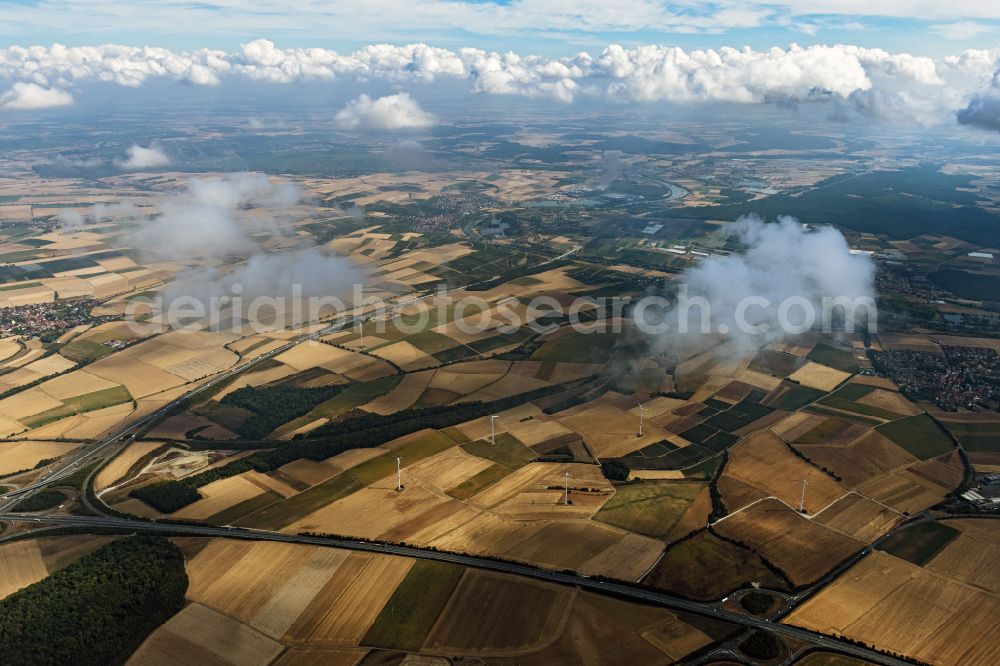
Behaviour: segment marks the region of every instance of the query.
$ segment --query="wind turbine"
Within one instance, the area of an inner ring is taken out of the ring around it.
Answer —
[[[397,486],[396,491],[402,491],[401,476],[401,458],[397,456],[396,460],[397,464]]]
[[[638,436],[641,437],[643,436],[643,432],[644,414],[645,408],[640,402],[638,405],[640,413],[639,429]]]
[[[491,427],[491,445],[495,445],[495,421],[499,417],[495,415],[491,415],[490,419]]]
[[[564,475],[564,501],[565,505],[569,505],[568,485],[568,481],[571,476],[567,470]]]

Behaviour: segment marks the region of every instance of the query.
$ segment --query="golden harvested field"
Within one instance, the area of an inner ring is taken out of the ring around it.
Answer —
[[[591,521],[565,522],[530,522],[510,521],[487,513],[431,544],[452,550],[490,554],[558,569],[566,568],[604,575],[624,580],[635,580],[650,567],[663,550],[662,542],[627,533],[622,530]],[[606,556],[604,552],[614,548],[612,557]]]
[[[614,489],[601,473],[599,466],[585,464],[529,463],[470,499],[471,503],[485,508],[491,506],[493,511],[502,516],[517,520],[537,520],[544,519],[562,521],[579,518],[590,518],[612,496]],[[566,472],[570,473],[569,484],[570,505],[565,504]]]
[[[926,568],[942,575],[974,586],[990,593],[1000,594],[1000,569],[997,565],[997,549],[1000,544],[1000,527],[995,520],[970,519],[947,520],[943,524],[959,529],[962,533],[949,543],[926,564]]]
[[[637,408],[635,414],[607,403],[593,403],[584,409],[558,419],[562,424],[580,434],[599,457],[619,457],[664,439],[668,436],[661,427],[648,420],[644,424],[642,437],[638,437],[639,419]]]
[[[429,651],[459,655],[500,654],[525,651],[542,647],[551,637],[557,634],[569,611],[575,591],[564,587],[502,575],[494,572],[467,570],[452,595],[424,644]]]
[[[205,664],[211,666],[230,664],[234,666],[265,666],[281,653],[284,646],[248,626],[207,607],[194,603],[187,606],[150,635],[126,663],[135,666],[167,666],[180,663],[189,664]]]
[[[283,465],[278,471],[308,486],[316,485],[334,476],[342,471],[340,467],[327,460],[317,462],[303,458]]]
[[[462,395],[468,395],[493,383],[502,378],[504,374],[498,373],[466,372],[461,363],[434,371],[428,385],[432,389],[445,390]]]
[[[869,499],[852,492],[826,508],[813,518],[816,522],[849,536],[870,543],[887,532],[903,519],[902,515]]]
[[[803,585],[812,582],[863,547],[863,542],[843,535],[806,518],[774,499],[765,499],[750,507],[715,523],[713,529],[723,536],[745,544],[757,552],[787,574],[795,585]]]
[[[558,420],[543,420],[535,418],[531,418],[525,421],[507,424],[506,428],[508,432],[528,447],[533,447],[544,443],[550,440],[567,435],[572,435],[574,432],[562,425]]]
[[[789,505],[798,507],[801,496],[803,478],[808,482],[805,505],[806,511],[811,514],[818,511],[846,493],[847,489],[828,475],[794,455],[782,441],[769,431],[761,431],[751,435],[730,450],[729,459],[724,471],[725,475],[762,490],[766,494],[777,498]],[[740,506],[729,507],[732,511]]]
[[[370,352],[395,364],[407,371],[413,371],[439,365],[439,361],[432,356],[423,352],[408,342],[401,341],[374,350]]]
[[[284,364],[262,370],[253,371],[239,375],[235,380],[227,384],[226,386],[213,396],[213,400],[220,401],[227,395],[241,388],[249,386],[257,386],[282,379],[296,373],[296,370],[290,366]]]
[[[508,432],[508,428],[512,427],[524,420],[541,414],[541,410],[532,404],[528,403],[497,413],[496,426],[496,433]],[[491,432],[490,418],[487,416],[460,424],[457,428],[470,441],[488,438]]]
[[[120,385],[89,373],[83,370],[79,370],[47,381],[40,385],[40,389],[50,396],[58,400],[66,400],[78,396],[103,390],[115,388]]]
[[[19,421],[26,418],[45,411],[62,407],[63,403],[47,394],[39,388],[35,387],[22,391],[0,401],[0,414],[7,418]]]
[[[789,375],[789,379],[796,381],[803,385],[825,391],[831,391],[851,376],[849,373],[813,362],[808,362],[806,365]]]
[[[99,472],[95,478],[94,483],[95,490],[100,491],[113,485],[124,477],[131,467],[143,457],[162,445],[158,442],[135,441],[130,444]]]
[[[595,478],[595,467],[598,473],[600,468],[594,465],[534,462],[520,468],[471,498],[469,502],[483,509],[493,508],[532,488],[544,488],[548,485],[563,486],[563,475],[568,471],[572,477],[574,485],[586,486],[588,481],[592,481],[602,487],[611,490],[610,484],[602,477],[599,479]],[[577,514],[572,506],[567,506],[567,513]]]
[[[284,498],[297,494],[299,490],[280,478],[252,470],[241,474],[239,476],[266,491],[272,491]]]
[[[133,397],[138,398],[149,396],[184,384],[187,380],[181,377],[134,358],[128,352],[138,347],[132,347],[95,362],[87,366],[89,373],[93,374],[125,386]]]
[[[488,401],[512,396],[549,386],[550,382],[525,376],[509,373],[479,390],[468,395],[466,399]]]
[[[428,486],[437,492],[443,492],[454,487],[492,466],[492,462],[469,454],[459,447],[455,446],[442,452],[421,460],[406,467],[406,475],[408,483],[412,480],[424,486]]]
[[[424,371],[406,374],[400,382],[388,393],[377,398],[363,407],[367,411],[382,415],[389,415],[411,407],[420,397],[431,381],[436,371],[432,370]]]
[[[794,444],[797,448],[816,465],[825,467],[841,477],[843,485],[858,489],[868,481],[876,483],[887,474],[917,463],[918,459],[876,431],[870,430],[848,444],[841,446],[834,446],[823,444]]]
[[[955,485],[961,477],[960,461],[951,460],[948,464],[932,459],[884,476],[873,479],[856,487],[857,492],[889,506],[898,511],[912,513],[923,510],[939,502]],[[945,481],[946,475],[951,475],[953,483]],[[953,454],[945,454],[945,459]]]
[[[840,634],[889,651],[910,656],[927,663],[948,666],[955,664],[989,665],[995,663],[995,643],[993,632],[1000,603],[996,595],[980,591],[888,554],[874,551],[788,617],[786,623],[829,633]]]
[[[174,518],[205,519],[233,506],[265,492],[261,487],[240,476],[233,476],[213,482],[199,489],[202,499],[190,504],[171,514]]]
[[[398,535],[394,540],[409,540],[407,530],[417,531],[461,508],[461,503],[449,498],[436,495],[417,484],[406,483],[403,492],[395,491],[395,477],[392,482],[375,487],[363,488],[291,523],[283,531],[294,533],[305,531],[325,532],[370,538],[379,538],[388,533]]]
[[[906,416],[918,414],[921,410],[900,394],[897,392],[877,388],[877,389],[857,400],[859,404],[867,405]]]
[[[0,340],[0,362],[8,359],[20,352],[22,348],[15,338],[4,338]]]
[[[307,640],[314,645],[357,645],[371,626],[399,584],[412,566],[413,560],[389,556],[351,553],[337,569],[336,574],[322,587],[288,630],[286,640],[296,642]]]
[[[46,577],[49,572],[44,563],[38,540],[22,540],[0,546],[0,598],[6,597],[14,592]]]
[[[7,475],[24,470],[30,470],[41,460],[59,457],[77,448],[79,444],[67,442],[32,441],[13,442],[0,442],[0,475]]]
[[[274,359],[291,367],[297,371],[301,371],[326,364],[351,355],[351,353],[321,342],[310,340],[297,345],[275,357]]]
[[[345,551],[290,544],[213,539],[195,555],[188,560],[187,567],[190,582],[187,596],[192,600],[210,607],[280,638],[316,593],[335,573],[347,556]],[[275,613],[275,608],[285,606],[285,612]]]

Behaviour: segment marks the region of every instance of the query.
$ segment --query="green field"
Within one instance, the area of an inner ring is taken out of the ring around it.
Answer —
[[[418,651],[435,623],[464,573],[464,568],[453,564],[417,559],[404,579],[396,589],[363,639],[361,644],[409,651]]]
[[[62,406],[50,409],[23,420],[24,424],[32,428],[56,421],[67,416],[98,410],[132,401],[132,396],[124,386],[115,386],[64,400]]]
[[[256,496],[234,505],[224,510],[205,519],[205,522],[221,525],[228,525],[268,505],[281,501],[282,497],[277,493],[273,491],[267,491]]]
[[[684,476],[688,478],[699,478],[710,479],[714,477],[722,461],[722,456],[714,456],[683,470]]]
[[[319,404],[306,414],[292,420],[278,428],[270,435],[276,439],[321,418],[334,419],[391,391],[401,379],[401,375],[391,375],[374,381],[349,385],[332,398]]]
[[[597,363],[606,363],[614,353],[616,345],[622,338],[622,334],[608,333],[597,333],[589,334],[573,333],[554,340],[547,341],[532,354],[531,360],[562,362]]]
[[[341,474],[293,496],[270,504],[236,522],[240,526],[277,530],[284,527],[298,519],[311,513],[364,487],[362,483],[354,478],[345,474]]]
[[[708,484],[700,482],[680,481],[665,480],[667,481],[647,481],[617,487],[615,494],[595,515],[594,519],[633,532],[656,538],[666,538],[695,498]]]
[[[924,460],[949,452],[953,449],[953,443],[948,436],[928,414],[919,414],[879,426],[875,429],[912,454]]]
[[[1000,420],[991,422],[946,423],[945,427],[952,433],[966,451],[974,453],[1000,452]]]
[[[485,469],[456,486],[448,490],[446,494],[458,500],[465,500],[475,495],[479,492],[497,482],[511,473],[512,469],[506,466],[497,463]]]
[[[840,410],[864,416],[869,416],[885,420],[895,420],[900,418],[904,415],[848,399],[841,396],[840,391],[819,400],[818,403],[826,406],[832,409]]]
[[[406,337],[404,340],[418,349],[428,354],[433,355],[455,347],[460,344],[449,337],[429,329],[426,329],[415,334]]]
[[[772,408],[793,411],[798,409],[812,402],[825,395],[823,391],[816,389],[800,385],[787,383],[788,390],[767,405]]]
[[[784,378],[791,374],[806,364],[805,360],[793,355],[782,352],[767,349],[763,349],[756,354],[749,364],[751,370]]]
[[[723,540],[704,530],[692,538],[679,542],[668,550],[642,582],[651,586],[694,599],[707,601],[720,599],[734,590],[756,582],[767,588],[779,590],[787,589],[787,584],[776,576],[754,552]]]
[[[857,373],[859,369],[853,355],[850,351],[835,348],[822,343],[817,343],[806,357],[809,360],[846,372],[852,373]]]
[[[84,339],[71,341],[59,349],[59,354],[70,360],[80,363],[88,363],[105,357],[113,353],[113,349],[105,345],[90,339]]]
[[[960,531],[944,523],[938,522],[924,522],[906,528],[895,533],[883,542],[879,547],[883,551],[918,565],[923,565],[932,558],[950,542],[959,535]]]
[[[366,484],[371,484],[396,472],[397,466],[396,457],[401,458],[404,466],[408,465],[438,453],[454,446],[453,442],[436,431],[428,431],[421,434],[416,438],[403,445],[375,458],[369,460],[348,470],[347,474]]]
[[[464,450],[473,455],[499,463],[509,468],[514,469],[521,467],[537,458],[536,454],[513,436],[508,433],[498,433],[495,439],[495,444],[490,442],[490,438],[468,442],[461,445]]]

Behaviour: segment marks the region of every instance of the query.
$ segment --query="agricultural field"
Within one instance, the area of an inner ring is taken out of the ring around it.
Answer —
[[[996,556],[997,532],[988,521],[969,519],[940,522],[941,530],[920,529],[927,523],[906,529],[906,542],[893,547],[901,554],[923,562],[922,566],[880,550],[872,552],[785,619],[787,623],[846,637],[931,664],[992,664],[994,646],[990,638],[990,627],[1000,604],[995,586],[970,583],[976,575],[992,576],[993,568],[974,566]],[[970,564],[950,569],[959,560]]]
[[[6,597],[14,592],[42,579],[113,540],[111,537],[83,535],[56,537],[43,537],[35,539],[25,539],[0,545],[0,598]]]
[[[701,482],[681,481],[645,481],[616,487],[614,496],[602,506],[594,519],[640,534],[656,538],[665,538],[669,537],[694,504],[707,492],[707,484]]]
[[[200,663],[264,664],[324,663],[357,663],[371,648],[431,654],[465,655],[535,664],[548,663],[557,656],[572,660],[595,654],[628,654],[652,663],[674,660],[732,634],[730,626],[529,579],[434,562],[308,546],[185,537],[175,540],[186,555],[189,583],[186,608],[150,635],[128,663],[167,663],[172,655],[183,654]]]
[[[801,586],[814,582],[825,573],[864,547],[864,542],[835,531],[803,516],[796,511],[774,499],[764,499],[715,523],[712,529],[723,537],[748,546],[787,575],[792,585]]]
[[[717,536],[708,530],[703,530],[691,537],[680,541],[667,549],[665,554],[642,580],[644,584],[697,600],[710,601],[719,600],[734,590],[753,584],[758,584],[764,588],[782,590],[788,587],[787,582],[754,552]]]

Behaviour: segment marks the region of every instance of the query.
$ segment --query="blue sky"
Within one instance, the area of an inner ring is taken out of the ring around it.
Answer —
[[[501,0],[497,3],[472,0],[287,0],[281,3],[240,0],[58,0],[0,0],[0,46],[62,43],[73,46],[113,43],[185,50],[204,48],[231,50],[252,39],[265,37],[284,47],[320,47],[345,51],[376,42],[400,44],[418,42],[450,48],[470,46],[483,49],[560,56],[580,50],[599,52],[606,44],[668,44],[687,48],[750,47],[757,49],[794,44],[851,44],[937,57],[971,48],[1000,47],[1000,2],[977,0],[950,3],[928,0],[777,0],[770,2],[727,0],[714,2],[638,0],[613,2],[590,0]]]

